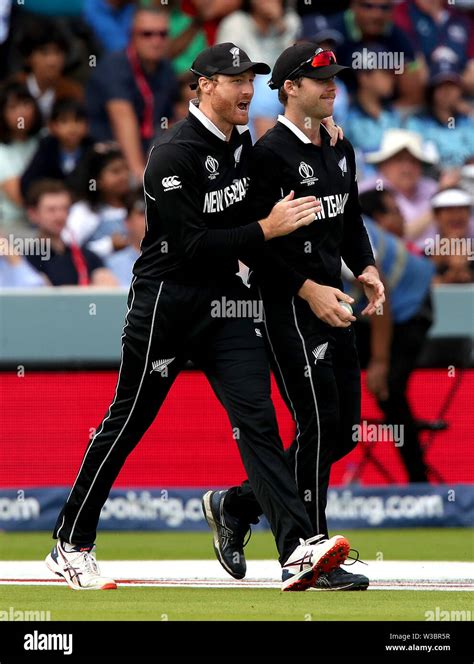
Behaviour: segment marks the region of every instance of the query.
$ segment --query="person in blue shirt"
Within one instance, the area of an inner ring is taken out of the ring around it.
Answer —
[[[428,473],[419,439],[419,430],[407,394],[410,377],[416,367],[417,359],[423,347],[432,319],[430,293],[431,285],[435,272],[435,265],[416,248],[406,244],[403,238],[404,221],[391,191],[370,190],[359,195],[364,221],[388,296],[381,315],[372,316],[369,324],[360,320],[355,324],[359,352],[362,364],[367,366],[367,387],[374,394],[383,413],[386,424],[403,425],[403,445],[398,448],[410,482],[424,482],[428,480]],[[353,307],[356,315],[366,304],[362,291],[355,282],[346,282],[345,289],[355,300]]]
[[[357,88],[344,125],[344,131],[346,136],[352,143],[362,157],[367,153],[375,151],[380,148],[384,133],[388,129],[401,127],[401,114],[389,102],[393,95],[395,86],[395,75],[392,71],[384,69],[373,69],[368,66],[356,71],[357,83]],[[376,171],[374,167],[364,163],[364,176],[374,175]],[[367,60],[362,64],[371,65]]]
[[[393,14],[394,4],[392,0],[351,0],[349,10],[328,17],[313,14],[303,17],[302,38],[319,41],[322,35],[327,38],[329,33],[338,44],[337,57],[339,63],[358,69],[357,58],[373,48],[374,44],[381,46],[384,52],[398,58],[404,62],[392,63],[400,73],[396,79],[398,88],[397,101],[400,106],[411,107],[421,102],[423,86],[422,87],[421,63],[411,41],[404,32],[393,23]],[[346,81],[352,93],[356,87],[356,77],[348,75]]]
[[[2,253],[0,256],[0,289],[5,288],[33,288],[48,286],[47,280],[37,271],[32,267],[24,256],[16,255],[13,253]]]
[[[127,217],[125,222],[129,244],[128,246],[108,256],[106,260],[107,267],[112,271],[120,285],[127,288],[131,285],[133,265],[140,254],[141,242],[144,236],[146,227],[145,212],[145,204],[143,191],[140,190],[132,194],[127,201]]]
[[[135,0],[84,0],[83,9],[83,17],[86,23],[90,26],[101,46],[107,52],[114,51],[126,48],[130,37],[132,23],[135,10]]]
[[[425,142],[430,142],[435,145],[440,156],[440,167],[445,171],[459,168],[470,159],[474,158],[474,119],[458,112],[459,104],[462,98],[462,83],[460,75],[453,67],[449,61],[442,61],[432,66],[427,93],[425,113],[407,119],[406,127],[422,135]]]
[[[436,53],[440,48],[449,49],[454,56],[460,68],[464,67],[469,58],[471,25],[468,17],[459,12],[459,3],[449,2],[442,0],[404,0],[394,9],[394,19],[397,26],[401,28],[414,44],[416,49],[422,52],[428,63],[436,60]]]

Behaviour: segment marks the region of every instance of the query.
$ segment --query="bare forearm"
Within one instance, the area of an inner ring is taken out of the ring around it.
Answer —
[[[20,182],[20,177],[14,177],[4,182],[0,187],[4,192],[9,199],[14,203],[19,206],[23,206],[23,201],[21,193]]]
[[[145,166],[145,159],[141,141],[139,124],[131,105],[127,102],[110,102],[108,106],[108,111],[112,127],[115,137],[121,148],[127,162],[133,174],[139,177],[142,177]]]
[[[392,318],[388,302],[386,301],[383,306],[381,312],[370,317],[371,333],[371,362],[379,362],[388,363],[390,360],[390,356],[392,336]]]
[[[196,17],[191,24],[180,34],[171,40],[168,52],[168,56],[170,59],[174,59],[183,53],[190,44],[201,28],[201,23]]]

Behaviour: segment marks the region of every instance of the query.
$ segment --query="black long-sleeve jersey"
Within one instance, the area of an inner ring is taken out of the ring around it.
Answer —
[[[166,132],[161,141],[152,149],[144,175],[146,206],[146,232],[141,246],[142,252],[134,267],[134,275],[156,278],[166,277],[183,284],[220,284],[232,281],[238,271],[237,257],[249,250],[261,251],[265,243],[264,234],[256,218],[249,219],[246,214],[245,200],[249,183],[248,173],[249,155],[253,144],[247,127],[234,127],[230,141],[225,141],[225,135],[192,103],[188,117]]]
[[[335,147],[330,147],[330,137],[325,128],[321,127],[321,146],[316,146],[287,118],[280,116],[276,125],[257,142],[252,151],[250,161],[250,187],[247,197],[248,215],[258,218],[265,217],[277,201],[294,190],[296,198],[313,195],[321,201],[322,209],[315,221],[289,235],[271,240],[266,251],[271,251],[292,268],[292,273],[287,275],[287,289],[295,295],[307,277],[325,285],[341,288],[341,257],[356,276],[368,265],[376,265],[362,217],[358,196],[354,150],[347,139],[337,142]],[[271,275],[256,254],[248,261],[256,263],[255,276],[259,282],[272,287]]]

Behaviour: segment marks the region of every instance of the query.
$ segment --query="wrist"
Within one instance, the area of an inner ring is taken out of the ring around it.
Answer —
[[[369,364],[370,365],[379,365],[388,366],[389,362],[389,357],[378,356],[370,359]]]
[[[272,229],[271,223],[268,217],[266,218],[257,222],[260,226],[263,232],[265,241],[267,241],[273,238]]]
[[[309,279],[306,279],[298,291],[298,296],[307,301],[309,297],[311,292],[317,284],[313,281]]]
[[[374,265],[367,265],[362,272],[362,274],[367,274],[369,273],[374,275],[378,278],[380,278],[379,275],[379,273],[377,269]]]

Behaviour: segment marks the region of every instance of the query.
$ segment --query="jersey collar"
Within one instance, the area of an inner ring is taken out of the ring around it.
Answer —
[[[284,125],[294,133],[303,143],[308,144],[312,141],[292,122],[286,117],[282,115],[278,115],[278,122]]]
[[[197,99],[189,101],[189,111],[193,116],[197,118],[202,125],[209,131],[223,141],[227,143],[226,135],[202,112],[199,108],[199,103]],[[249,130],[248,126],[235,125],[236,128],[239,134],[241,134]]]
[[[279,114],[278,118],[278,122],[284,125],[294,133],[298,137],[300,141],[306,144],[312,143],[310,139],[292,122],[285,116]],[[321,123],[321,129],[322,127],[329,136],[329,133],[327,129],[323,123]]]

